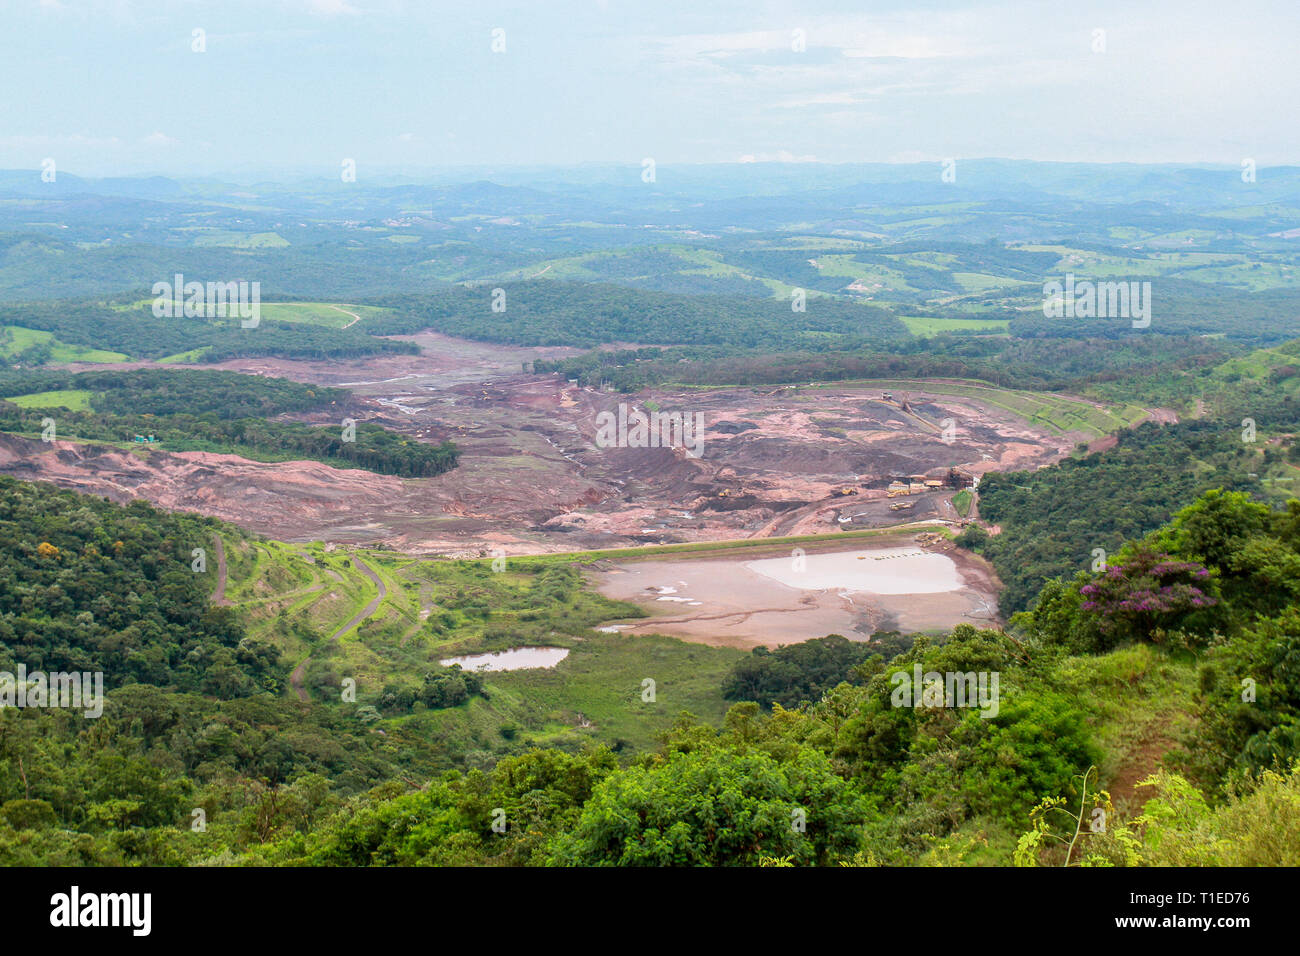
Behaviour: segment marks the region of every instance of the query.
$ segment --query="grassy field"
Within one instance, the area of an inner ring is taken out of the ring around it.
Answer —
[[[74,411],[90,410],[89,399],[93,393],[85,390],[55,390],[12,397],[7,400],[18,406],[26,408],[63,408]]]
[[[194,238],[194,246],[199,247],[221,247],[245,249],[285,248],[291,244],[276,232],[248,233],[206,228]]]
[[[384,551],[328,549],[323,545],[228,539],[226,543],[228,574],[226,597],[243,617],[253,637],[278,646],[287,669],[307,660],[305,685],[315,697],[328,702],[339,679],[355,679],[358,704],[374,703],[386,688],[419,687],[424,673],[448,656],[527,645],[567,646],[571,652],[556,668],[492,673],[486,679],[487,699],[475,698],[461,706],[390,719],[415,720],[462,751],[506,746],[574,744],[590,739],[621,748],[648,749],[683,709],[716,721],[727,709],[720,690],[723,675],[742,652],[690,644],[666,637],[601,634],[592,628],[605,620],[640,615],[638,608],[596,595],[575,570],[559,564],[511,561],[503,571],[493,571],[489,562],[414,559]],[[329,639],[379,596],[363,565],[383,582],[386,594],[369,617],[333,640]],[[643,680],[655,681],[655,702],[642,701]],[[216,587],[216,560],[209,555],[208,570]]]
[[[981,332],[996,331],[1006,331],[1010,323],[1009,319],[959,319],[901,315],[897,317],[912,334],[920,336],[933,335],[937,333],[975,331]]]
[[[848,541],[922,531],[948,535],[950,531],[942,525],[912,522],[884,528],[844,531],[811,535],[753,538],[569,552],[511,558],[509,562],[540,566],[551,564],[589,564],[602,560],[630,561],[687,553],[704,556],[709,554],[739,550],[782,550],[792,545],[823,546],[833,549]],[[491,559],[477,559],[481,562]]]
[[[23,351],[31,347],[43,345],[50,347],[50,362],[82,362],[105,363],[127,361],[130,357],[121,353],[66,344],[59,341],[50,332],[15,326],[2,326],[0,330],[0,357],[9,362]]]
[[[1137,644],[1095,657],[1075,657],[1064,663],[1060,677],[1066,686],[1074,688],[1081,709],[1087,714],[1098,744],[1106,756],[1099,769],[1117,801],[1132,796],[1132,784],[1158,769],[1157,759],[1190,727],[1197,679],[1197,663],[1189,653]]]
[[[343,328],[354,322],[356,315],[365,318],[390,312],[387,308],[323,302],[261,302],[260,307],[260,316],[271,321],[300,323],[332,328]],[[157,360],[163,363],[188,363],[196,361],[205,349],[194,349]],[[114,307],[119,310],[138,309],[152,306],[153,299],[144,299]],[[120,359],[106,359],[103,361],[115,361]]]
[[[206,346],[158,359],[158,363],[163,364],[191,364],[199,361],[200,357],[208,350]]]
[[[529,724],[543,728],[530,740],[541,745],[561,743],[563,738],[572,735],[574,722],[590,736],[612,742],[615,747],[627,743],[639,750],[647,750],[684,710],[718,725],[730,704],[722,698],[720,688],[724,675],[745,652],[686,643],[657,635],[629,637],[613,634],[596,634],[576,645],[566,659],[552,670],[521,670],[493,675],[492,686],[515,696],[519,710]],[[647,692],[652,686],[654,700]]]
[[[369,306],[315,302],[269,303],[263,302],[260,307],[262,317],[271,321],[293,322],[335,328],[343,328],[354,322],[356,315],[365,318],[385,313],[392,310]]]
[[[1136,423],[1145,415],[1145,410],[1135,405],[1104,407],[1055,393],[1006,389],[971,380],[947,381],[902,379],[861,379],[814,386],[821,388],[839,388],[853,386],[867,386],[884,390],[913,390],[936,394],[972,398],[1013,413],[1053,433],[1079,432],[1096,438]]]
[[[1261,383],[1270,380],[1273,370],[1282,366],[1300,366],[1300,338],[1269,348],[1262,348],[1228,360],[1215,368],[1211,374],[1211,380],[1222,383],[1230,383],[1239,379],[1250,379]],[[1300,392],[1300,376],[1293,376],[1273,385],[1293,393]]]

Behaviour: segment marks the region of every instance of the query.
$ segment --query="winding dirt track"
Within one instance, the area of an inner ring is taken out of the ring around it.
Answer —
[[[353,556],[352,560],[355,567],[364,573],[377,587],[377,596],[347,622],[334,632],[326,641],[326,645],[335,643],[339,638],[375,613],[387,595],[387,589],[383,582],[360,558]],[[290,684],[300,701],[305,702],[309,701],[309,696],[303,685],[306,665],[311,658],[308,654],[290,674]]]
[[[217,583],[216,588],[211,598],[212,603],[219,606],[229,606],[233,603],[225,597],[225,593],[227,585],[227,565],[222,538],[218,535],[214,535],[214,549],[217,561]]]
[[[353,317],[352,321],[341,328],[345,329],[349,328],[361,319],[361,316],[358,314],[331,304],[329,307],[334,310]]]

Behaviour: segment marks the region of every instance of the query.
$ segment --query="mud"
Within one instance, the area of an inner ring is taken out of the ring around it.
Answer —
[[[784,583],[760,571],[751,555],[741,553],[700,557],[680,557],[609,563],[589,575],[597,589],[609,597],[635,603],[648,613],[649,617],[608,622],[603,626],[631,634],[666,634],[693,642],[746,649],[758,646],[777,647],[835,633],[856,641],[868,641],[876,631],[893,630],[909,633],[946,630],[963,621],[980,626],[999,626],[995,594],[999,585],[990,568],[978,558],[944,545],[920,544],[916,538],[901,538],[872,545],[871,552],[886,553],[879,549],[897,548],[909,554],[941,552],[954,566],[958,585],[942,592],[881,594],[839,586],[823,588],[812,574],[807,588]],[[861,548],[824,551],[822,556],[856,556],[865,553]],[[763,561],[795,561],[788,551],[782,558],[768,557]],[[918,589],[929,585],[918,580]]]
[[[828,387],[653,389],[632,396],[603,392],[524,371],[525,363],[574,351],[494,346],[427,334],[405,337],[421,346],[422,354],[327,362],[251,359],[222,362],[218,368],[348,388],[355,395],[347,413],[431,443],[449,437],[463,450],[459,468],[437,478],[406,480],[308,462],[261,464],[233,456],[153,450],[143,454],[61,443],[58,453],[35,442],[19,448],[8,438],[0,470],[116,498],[145,497],[165,507],[202,511],[283,539],[383,544],[408,552],[480,557],[496,549],[515,554],[829,532],[842,528],[891,526],[920,519],[955,521],[950,489],[911,497],[912,510],[891,512],[885,489],[894,476],[944,477],[953,465],[974,473],[1044,465],[1069,452],[1081,435],[1047,436],[1008,412],[967,399],[912,392],[909,411],[883,400],[880,389]],[[639,410],[704,416],[702,456],[692,458],[683,448],[601,448],[596,441],[598,413],[616,412],[620,402]],[[940,425],[951,417],[957,424],[947,441]]]

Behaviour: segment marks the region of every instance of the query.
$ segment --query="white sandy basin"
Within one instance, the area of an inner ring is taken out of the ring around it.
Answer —
[[[442,666],[460,665],[464,670],[475,671],[504,671],[534,668],[550,668],[555,666],[569,654],[569,649],[554,647],[522,647],[500,652],[469,655],[439,660]]]
[[[966,584],[956,564],[948,556],[907,547],[808,555],[801,558],[785,557],[748,562],[745,567],[793,588],[807,590],[831,589],[889,595],[942,593],[960,589]]]

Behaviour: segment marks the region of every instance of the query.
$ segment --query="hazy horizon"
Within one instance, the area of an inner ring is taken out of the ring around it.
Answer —
[[[998,156],[1028,161],[1236,166],[1247,157],[1262,167],[1300,163],[1300,132],[1279,121],[1300,94],[1289,41],[1300,14],[1293,4],[1264,0],[1227,15],[1210,3],[1157,2],[1144,9],[1107,1],[1080,11],[1028,0],[971,4],[887,2],[866,15],[847,2],[635,6],[618,0],[555,3],[539,10],[518,2],[418,4],[404,0],[153,0],[18,0],[0,15],[5,35],[22,38],[0,65],[6,88],[20,92],[0,105],[0,168],[35,169],[50,158],[63,170],[88,177],[152,174],[195,177],[330,172],[351,158],[360,172],[411,175],[446,169],[572,167],[585,164],[701,165],[755,161],[900,164]]]
[[[145,167],[125,168],[111,172],[88,172],[84,168],[60,166],[57,171],[87,179],[167,177],[179,180],[270,178],[284,181],[313,179],[323,175],[331,179],[337,178],[337,165],[318,167],[296,165],[219,169],[202,172]],[[560,163],[495,163],[416,166],[374,164],[366,167],[375,177],[417,179],[430,176],[489,174],[497,170],[518,173],[568,171],[641,170],[641,161],[594,160],[586,162]],[[658,169],[750,167],[796,171],[801,168],[861,169],[865,171],[884,168],[897,170],[941,168],[945,160],[878,162],[856,161],[815,161],[799,162],[776,160],[746,161],[659,162]],[[961,164],[1005,163],[1025,165],[1167,169],[1240,170],[1239,164],[1196,160],[1154,162],[1043,160],[1013,156],[954,157]],[[40,164],[0,166],[0,172],[40,172]],[[1298,161],[1260,164],[1259,168],[1278,169],[1298,169]]]

